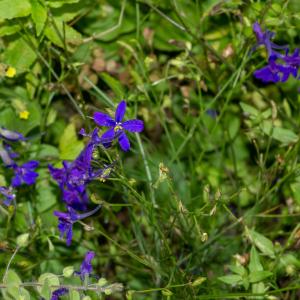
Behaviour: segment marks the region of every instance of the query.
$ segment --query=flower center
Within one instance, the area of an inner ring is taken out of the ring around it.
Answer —
[[[119,132],[117,131],[123,130],[123,126],[122,128],[121,123],[117,123],[115,127],[114,128],[114,132]]]

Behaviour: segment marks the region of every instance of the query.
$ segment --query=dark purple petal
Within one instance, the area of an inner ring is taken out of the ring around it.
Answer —
[[[98,126],[113,126],[115,125],[115,121],[107,114],[100,112],[95,112],[93,116],[93,118],[95,122]]]
[[[258,79],[262,80],[264,82],[276,82],[280,81],[280,77],[277,71],[276,73],[268,64],[267,66],[255,71],[254,74],[254,76]]]
[[[38,176],[38,174],[37,173],[32,171],[29,171],[23,175],[23,180],[27,185],[31,185],[35,183],[36,179]]]
[[[13,187],[17,187],[21,185],[22,184],[22,180],[20,176],[19,175],[15,175],[17,176],[13,177],[11,184]]]
[[[112,129],[108,129],[101,137],[101,141],[104,145],[105,147],[105,144],[108,144],[112,142],[115,136],[115,133],[114,128],[110,128]]]
[[[128,139],[128,138],[124,132],[123,131],[120,135],[118,140],[122,150],[126,152],[127,151],[130,149],[130,143]]]
[[[59,297],[64,295],[68,293],[69,292],[67,288],[60,288],[56,290],[52,293],[51,298],[50,300],[59,300]]]
[[[39,162],[37,161],[32,160],[32,161],[27,162],[22,165],[22,168],[30,169],[34,169],[38,167],[39,166]]]
[[[86,254],[84,259],[82,263],[80,268],[80,272],[77,272],[77,274],[79,274],[82,281],[84,281],[85,277],[91,275],[93,269],[91,263],[92,259],[95,257],[95,253],[92,251],[88,251]]]
[[[115,116],[115,120],[117,123],[121,122],[124,116],[126,109],[126,103],[123,99],[123,101],[121,101],[118,105],[116,109]]]
[[[139,132],[143,131],[144,127],[144,125],[143,121],[135,119],[134,120],[130,120],[126,121],[123,123],[122,124],[123,129],[127,130],[131,132]]]

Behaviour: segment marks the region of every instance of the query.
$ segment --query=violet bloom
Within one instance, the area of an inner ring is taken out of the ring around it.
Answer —
[[[72,241],[73,233],[73,225],[76,221],[81,220],[90,216],[97,212],[101,207],[101,205],[99,205],[93,210],[89,212],[82,214],[78,214],[73,208],[69,207],[68,208],[68,212],[64,212],[54,211],[54,216],[58,217],[59,225],[58,223],[58,228],[60,232],[60,238],[62,238],[66,235],[66,242],[67,246],[70,246]]]
[[[2,138],[11,141],[24,141],[25,139],[25,138],[21,133],[14,131],[9,130],[2,127],[0,127],[0,138]]]
[[[135,119],[122,122],[126,109],[126,101],[121,101],[117,106],[115,114],[115,118],[113,119],[107,114],[100,112],[96,112],[93,117],[96,124],[102,126],[110,127],[101,137],[103,145],[106,147],[109,147],[112,141],[117,138],[120,145],[123,151],[128,151],[130,148],[130,143],[128,138],[125,132],[126,130],[130,132],[141,132],[144,127],[143,121]]]
[[[91,263],[92,259],[95,257],[95,253],[92,251],[88,251],[86,254],[84,259],[80,267],[80,271],[75,273],[75,274],[80,276],[81,280],[84,281],[87,276],[88,278],[91,274],[93,270]]]
[[[272,56],[270,55],[275,55],[280,54],[273,49],[280,50],[287,50],[288,48],[286,45],[282,46],[276,44],[271,41],[275,36],[275,33],[268,30],[264,31],[262,31],[261,27],[258,22],[255,22],[252,27],[255,34],[256,35],[257,43],[253,50],[255,50],[258,46],[263,45],[266,47],[268,53],[268,57]]]
[[[37,161],[32,160],[20,166],[16,165],[18,164],[14,164],[10,167],[14,170],[15,175],[12,180],[12,185],[13,187],[17,187],[23,184],[24,183],[28,185],[30,185],[34,184],[38,175],[35,171],[39,164],[39,162]]]
[[[56,290],[52,293],[51,298],[51,300],[59,300],[60,298],[60,296],[62,296],[68,293],[69,292],[67,288],[60,288]]]
[[[4,199],[3,203],[7,206],[9,206],[14,199],[15,199],[16,195],[15,195],[13,190],[12,187],[7,187],[9,188],[2,186],[0,186],[0,195],[1,193],[3,197],[4,195]]]
[[[287,81],[290,75],[297,77],[298,69],[293,66],[292,66],[285,64],[281,64],[277,63],[277,59],[275,56],[271,56],[269,60],[269,64],[263,68],[259,69],[254,72],[254,76],[258,79],[262,80],[264,82],[283,82]]]
[[[98,172],[94,172],[92,165],[92,159],[94,150],[96,146],[100,143],[100,139],[98,135],[98,128],[96,128],[91,135],[88,135],[91,138],[89,142],[74,161],[70,163],[65,161],[63,163],[63,168],[59,169],[55,168],[50,165],[48,166],[51,176],[56,180],[60,187],[62,191],[63,195],[63,199],[68,205],[75,209],[82,210],[86,210],[88,202],[88,195],[86,189],[86,185],[97,176]],[[80,130],[81,134],[87,135],[84,130]]]

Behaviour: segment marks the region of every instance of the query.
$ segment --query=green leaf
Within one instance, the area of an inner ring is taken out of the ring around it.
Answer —
[[[80,300],[80,294],[79,292],[75,290],[71,290],[69,293],[69,299],[72,300]]]
[[[241,101],[240,105],[243,111],[251,116],[253,116],[257,117],[259,115],[259,111],[255,108],[252,106],[242,102]]]
[[[8,21],[4,22],[1,22],[0,25],[0,36],[12,35],[13,34],[20,30],[20,25],[16,24],[12,21]]]
[[[43,169],[39,171],[39,176],[36,183],[37,194],[36,203],[36,208],[39,214],[47,210],[56,204],[56,196],[52,186],[50,185],[49,174],[47,169]]]
[[[239,275],[229,275],[225,276],[217,277],[219,278],[217,279],[227,284],[231,284],[232,285],[236,284],[240,282],[242,282],[242,277]]]
[[[64,47],[64,42],[63,42],[65,39],[66,44],[70,44],[77,45],[81,43],[82,39],[81,34],[71,27],[65,23],[61,21],[55,19],[54,22],[55,25],[51,24],[45,27],[45,34],[50,41],[56,45],[62,48]]]
[[[250,239],[259,250],[264,254],[272,258],[276,258],[275,257],[274,247],[272,241],[265,237],[259,233],[253,230],[248,230],[249,235]]]
[[[13,300],[14,299],[20,299],[21,295],[22,296],[24,300],[28,300],[30,299],[30,295],[28,291],[23,288],[19,287],[19,283],[20,285],[22,282],[16,272],[10,269],[7,273],[5,278],[4,283],[8,286],[6,290],[4,290],[4,296],[11,296]]]
[[[79,154],[84,147],[84,145],[83,141],[79,141],[77,137],[75,125],[71,122],[65,129],[60,139],[59,146],[60,154],[60,158],[64,160],[74,160]]]
[[[31,6],[29,0],[1,0],[0,3],[0,20],[10,19],[27,16],[30,14],[31,10]]]
[[[20,73],[27,71],[36,59],[37,56],[35,52],[22,37],[15,41],[11,42],[4,52],[4,62],[9,65],[13,67],[17,70],[17,74]],[[19,50],[22,49],[22,51]]]
[[[254,246],[252,246],[250,253],[250,258],[249,269],[251,273],[253,272],[262,271],[263,269],[262,264],[261,266],[259,255],[256,250]]]
[[[79,0],[62,0],[64,1],[60,0],[48,0],[48,4],[50,7],[57,8],[62,6],[66,4],[70,4],[79,2]]]
[[[273,132],[272,137],[277,140],[283,143],[283,144],[287,144],[296,143],[298,140],[298,135],[297,135],[292,131],[288,129],[277,127],[276,126],[273,130]]]
[[[249,274],[249,279],[250,283],[256,283],[262,281],[267,278],[273,275],[273,273],[269,271],[255,271],[257,272],[253,272]]]
[[[45,25],[47,18],[47,10],[45,6],[38,0],[31,0],[32,11],[31,16],[35,25],[36,29],[37,36],[39,36],[41,33]]]
[[[100,76],[105,82],[113,91],[118,99],[123,99],[125,94],[123,87],[120,82],[111,76],[107,73],[101,73]]]
[[[49,273],[45,273],[41,275],[38,280],[38,283],[42,284],[42,286],[38,286],[37,289],[41,296],[47,299],[51,296],[51,291],[50,286],[56,286],[60,285],[59,278],[55,274]],[[53,291],[53,288],[52,289]]]
[[[230,264],[229,268],[232,272],[237,274],[241,276],[245,275],[246,274],[246,270],[243,266],[231,265]]]

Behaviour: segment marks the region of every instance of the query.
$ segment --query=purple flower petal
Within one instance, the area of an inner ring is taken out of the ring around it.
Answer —
[[[13,187],[17,187],[21,185],[22,183],[21,177],[18,175],[16,175],[12,180],[11,184]]]
[[[124,132],[123,131],[120,135],[118,140],[122,150],[126,152],[127,151],[130,149],[130,143],[128,138]]]
[[[4,128],[0,128],[0,137],[4,138],[11,141],[17,141],[21,140],[24,141],[25,139],[25,137],[20,133],[15,131],[11,131]]]
[[[107,114],[100,112],[95,112],[93,116],[95,123],[100,126],[113,126],[115,125],[115,121]]]
[[[39,166],[39,162],[37,161],[31,160],[33,161],[30,161],[26,163],[25,162],[22,166],[22,168],[30,169],[34,169],[38,167]]]
[[[115,120],[117,123],[121,122],[124,116],[126,109],[126,103],[123,99],[123,101],[121,101],[118,105],[116,109],[115,116]]]
[[[107,130],[101,137],[102,144],[103,143],[111,143],[113,140],[115,136],[115,133],[114,128],[111,128]]]
[[[143,121],[135,119],[133,120],[129,120],[122,123],[122,127],[126,130],[130,131],[131,132],[139,132],[143,131],[144,127],[144,125]]]

